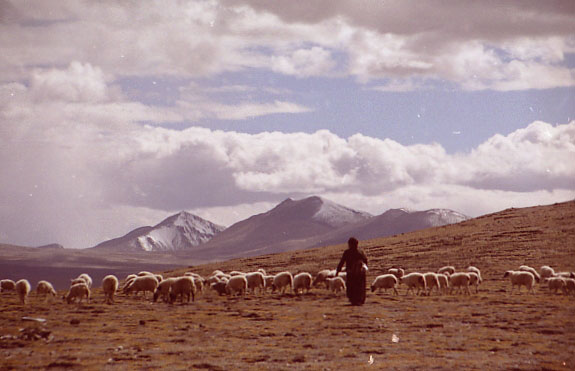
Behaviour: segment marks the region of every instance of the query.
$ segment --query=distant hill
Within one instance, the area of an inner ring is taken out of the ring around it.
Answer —
[[[111,249],[117,251],[133,251],[164,252],[184,250],[195,247],[208,241],[214,236],[224,230],[225,228],[208,221],[190,213],[183,211],[169,217],[160,223],[153,227],[149,226],[138,228],[121,237],[103,242],[92,248],[97,249]]]
[[[65,247],[60,244],[54,243],[53,244],[49,244],[40,246],[35,247],[37,248],[42,249],[62,249]]]

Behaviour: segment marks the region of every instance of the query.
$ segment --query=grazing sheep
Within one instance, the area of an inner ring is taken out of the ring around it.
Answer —
[[[439,291],[443,294],[448,294],[448,275],[440,273],[437,273],[437,277],[440,285],[440,289]]]
[[[570,278],[575,278],[575,272],[559,272],[554,274],[555,277]]]
[[[44,295],[45,301],[47,301],[49,296],[53,296],[51,297],[54,298],[58,295],[57,294],[51,283],[47,281],[43,280],[42,280],[37,283],[36,290],[37,295]]]
[[[566,279],[562,277],[552,277],[548,279],[548,285],[549,291],[551,291],[556,294],[558,290],[564,291],[562,292],[567,295],[566,284]]]
[[[220,278],[219,278],[216,276],[209,276],[204,282],[205,285],[211,286],[211,284],[218,282],[220,282]]]
[[[478,281],[477,284],[482,283],[482,278],[480,270],[476,267],[474,266],[470,266],[468,267],[467,268],[467,272],[471,272],[476,273],[478,277]]]
[[[69,304],[73,302],[78,298],[80,304],[85,296],[90,303],[90,289],[86,283],[78,283],[71,286],[65,297],[66,302]]]
[[[179,295],[181,303],[183,303],[186,297],[189,304],[191,296],[192,301],[195,301],[195,294],[196,290],[193,278],[188,276],[177,277],[171,286],[170,297],[170,303],[174,303]]]
[[[327,281],[330,292],[331,291],[335,293],[341,292],[345,292],[346,290],[346,286],[345,282],[342,277],[337,276],[339,277],[328,278]]]
[[[194,282],[196,289],[196,294],[203,293],[204,286],[204,282],[203,278],[199,277],[200,278],[193,276],[192,278]]]
[[[237,275],[231,277],[228,281],[226,285],[226,293],[232,296],[237,293],[241,295],[245,295],[248,287],[248,283],[245,275]]]
[[[573,293],[571,294],[575,295],[575,279],[571,278],[567,279],[566,280],[566,285],[565,290],[566,288],[566,294]]]
[[[229,274],[229,276],[233,276],[244,275],[245,277],[246,273],[239,271],[231,271]]]
[[[515,286],[519,287],[518,288],[518,292],[520,293],[521,286],[525,286],[529,292],[533,293],[533,286],[535,281],[535,277],[532,273],[524,271],[506,271],[503,278],[509,277],[511,281],[512,285],[511,294]]]
[[[137,294],[139,292],[143,292],[145,298],[147,290],[153,294],[155,291],[159,283],[154,275],[142,275],[132,280],[130,284],[123,290],[125,294],[129,294],[133,292]]]
[[[7,279],[5,279],[0,281],[0,292],[9,291],[14,291],[15,289],[15,283],[13,280]]]
[[[448,278],[449,294],[451,295],[456,287],[457,287],[458,294],[462,292],[462,288],[464,289],[463,293],[469,295],[470,295],[469,287],[469,283],[471,279],[470,273],[462,272],[458,272],[451,274]]]
[[[315,287],[323,283],[325,286],[327,290],[328,287],[327,278],[329,278],[332,271],[328,269],[325,269],[318,272],[312,283],[312,286]],[[335,272],[333,272],[334,276]]]
[[[103,278],[102,283],[102,289],[105,297],[104,302],[107,304],[114,304],[114,296],[119,286],[119,282],[116,276],[112,275],[108,275]]]
[[[304,289],[306,293],[310,290],[312,282],[312,278],[311,274],[306,272],[296,274],[293,278],[293,290],[296,295],[299,294],[300,289],[303,295]]]
[[[227,282],[222,281],[218,281],[218,282],[211,283],[210,287],[217,292],[220,296],[224,294],[226,294],[226,288]]]
[[[398,279],[404,276],[405,272],[403,268],[399,267],[397,268],[392,268],[388,269],[388,273],[391,274],[392,274]]]
[[[266,271],[262,268],[258,268],[260,269],[256,270],[264,275],[264,277],[268,275],[267,274]]]
[[[265,292],[266,283],[264,274],[260,272],[250,272],[252,273],[248,273],[245,275],[247,282],[247,288],[254,294],[256,293],[256,289],[259,289],[261,293]]]
[[[475,272],[468,272],[469,278],[470,276],[469,285],[471,286],[475,286],[476,290],[476,293],[478,293],[478,287],[479,285],[482,281],[480,275],[479,275]]]
[[[541,266],[540,271],[541,272],[540,275],[541,279],[552,277],[556,274],[555,273],[554,269],[549,266],[543,265],[545,266]]]
[[[268,288],[273,289],[273,281],[275,277],[274,275],[268,275],[264,277],[265,279],[265,289],[266,293]]]
[[[154,274],[148,271],[141,271],[136,275],[139,276],[154,276]]]
[[[93,282],[91,277],[87,274],[86,273],[82,273],[76,278],[80,279],[84,279],[89,289],[90,288],[92,287],[92,282]]]
[[[280,290],[282,294],[284,294],[286,290],[287,286],[293,293],[293,277],[291,273],[286,271],[285,272],[281,272],[275,275],[272,284],[272,292],[273,294],[276,290]]]
[[[438,269],[437,273],[443,274],[447,273],[450,275],[454,273],[455,271],[455,267],[451,266],[445,266]]]
[[[427,289],[428,289],[427,293],[428,297],[431,293],[434,287],[435,287],[439,295],[440,293],[440,288],[441,288],[439,280],[436,273],[432,272],[423,273],[425,281]]]
[[[525,265],[521,265],[519,268],[519,271],[525,271],[529,272],[533,274],[536,281],[536,282],[540,282],[541,281],[541,277],[537,271],[533,268],[529,266]]]
[[[396,287],[398,283],[398,278],[393,274],[385,274],[383,275],[377,276],[374,280],[371,285],[371,292],[374,292],[376,290],[381,291],[381,289],[384,289],[384,292],[387,293],[387,290],[391,288],[396,296],[398,293]]]
[[[170,291],[173,283],[175,282],[176,278],[172,277],[171,278],[167,278],[165,279],[161,282],[159,282],[153,296],[153,302],[157,301],[158,297],[161,297],[164,302],[168,302],[169,300]]]
[[[19,297],[21,304],[24,305],[26,304],[28,295],[31,289],[30,283],[25,279],[21,279],[15,283],[15,290],[17,293]]]
[[[414,288],[418,288],[417,295],[419,295],[421,291],[425,292],[427,288],[425,278],[423,274],[413,272],[415,273],[410,273],[399,278],[399,282],[407,286],[406,296],[411,290],[415,294],[413,291]]]

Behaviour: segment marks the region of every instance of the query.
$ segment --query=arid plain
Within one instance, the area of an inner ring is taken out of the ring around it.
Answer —
[[[380,239],[360,241],[369,258],[368,283],[394,265],[401,265],[408,272],[428,272],[448,264],[461,269],[473,264],[481,269],[484,281],[473,295],[441,295],[421,296],[405,295],[405,287],[400,285],[400,296],[369,292],[365,306],[351,307],[342,294],[336,295],[318,287],[303,295],[271,293],[232,298],[210,292],[200,295],[190,304],[151,303],[150,298],[117,296],[115,305],[104,305],[101,289],[93,289],[91,303],[67,305],[59,299],[46,303],[32,293],[26,306],[21,306],[15,293],[2,293],[0,300],[0,369],[196,369],[219,370],[268,369],[474,369],[571,370],[575,368],[575,296],[550,293],[544,285],[537,285],[534,294],[510,293],[511,284],[502,274],[525,264],[538,268],[545,264],[562,271],[575,271],[575,205],[574,201],[553,205],[507,210],[456,224]],[[207,276],[215,269],[251,271],[262,267],[269,273],[306,271],[314,274],[323,268],[335,268],[345,245],[339,245],[204,265],[160,273],[166,276],[177,276],[189,270]]]

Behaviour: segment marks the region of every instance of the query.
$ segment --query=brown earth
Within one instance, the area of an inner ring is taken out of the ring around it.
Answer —
[[[502,278],[504,271],[526,264],[536,267],[547,264],[558,270],[575,270],[575,201],[549,206],[507,210],[454,225],[426,230],[388,238],[360,242],[370,260],[369,281],[393,265],[401,265],[408,271],[432,271],[448,263],[462,269],[471,264],[480,267],[485,280],[478,292],[468,296],[457,295],[405,296],[405,287],[401,287],[399,296],[369,292],[365,306],[351,307],[344,296],[317,289],[303,295],[281,294],[250,295],[238,298],[220,297],[211,292],[200,296],[191,304],[152,303],[147,299],[118,295],[116,305],[104,305],[101,289],[94,289],[92,303],[66,305],[59,300],[48,305],[32,294],[28,305],[22,307],[13,293],[2,293],[0,304],[0,369],[205,369],[209,370],[276,369],[538,369],[575,370],[575,297],[549,293],[545,287],[538,285],[534,294],[510,294],[510,283]],[[341,245],[204,265],[186,269],[206,275],[215,269],[249,271],[262,267],[272,274],[283,270],[316,272],[324,268],[334,268],[345,247]],[[22,317],[44,318],[44,324],[26,320]],[[163,273],[167,276],[182,274],[182,269]]]

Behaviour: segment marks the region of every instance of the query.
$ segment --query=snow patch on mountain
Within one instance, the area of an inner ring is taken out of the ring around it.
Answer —
[[[452,224],[461,222],[470,219],[465,215],[452,210],[446,209],[431,209],[426,211],[425,212],[429,221],[432,226],[442,226],[448,224]]]
[[[322,203],[318,211],[311,217],[315,220],[337,228],[345,225],[357,223],[372,217],[369,213],[357,211],[343,206],[331,201],[325,199],[321,199]]]

